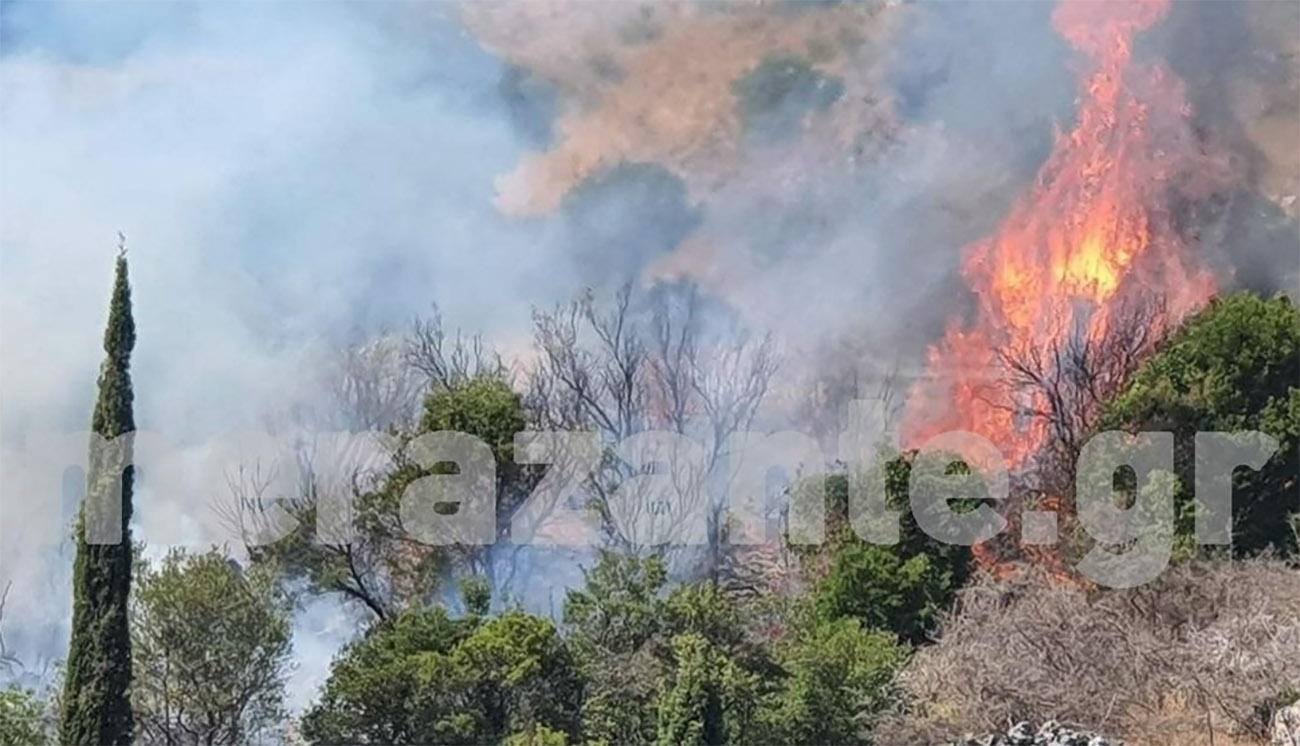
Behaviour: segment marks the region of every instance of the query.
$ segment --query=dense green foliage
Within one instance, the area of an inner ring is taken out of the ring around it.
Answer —
[[[514,464],[513,449],[513,437],[525,428],[525,417],[519,396],[505,382],[492,378],[476,378],[451,389],[434,393],[426,398],[421,432],[450,431],[469,434],[481,439],[490,446],[499,465],[505,468]]]
[[[269,734],[284,720],[284,684],[291,658],[290,606],[279,589],[278,578],[261,567],[245,572],[222,553],[215,550],[193,555],[173,550],[155,567],[141,563],[133,599],[131,626],[135,662],[134,701],[140,740],[145,743],[171,744],[191,741],[234,746]]]
[[[476,615],[454,620],[440,608],[405,611],[375,628],[369,635],[347,647],[336,660],[320,703],[303,718],[303,734],[314,743],[419,743],[494,744],[510,738],[523,743],[544,742],[577,737],[582,684],[569,649],[552,622],[514,610],[489,620]]]
[[[827,480],[829,511],[829,542],[814,551],[807,566],[827,568],[814,581],[814,604],[824,618],[854,617],[870,628],[891,631],[914,644],[925,641],[936,625],[940,612],[949,605],[956,590],[965,583],[971,572],[971,553],[968,547],[944,543],[929,536],[920,527],[907,501],[908,484],[914,473],[910,456],[885,459],[878,468],[885,470],[886,505],[902,513],[898,545],[891,546],[871,544],[858,537],[851,526],[847,476],[835,475]],[[950,503],[957,512],[978,502],[977,497],[956,494]],[[800,489],[812,489],[812,484],[803,484]]]
[[[687,633],[672,638],[671,643],[673,671],[659,699],[657,742],[660,746],[683,744],[694,746],[743,742],[755,703],[754,693],[757,687],[757,676],[741,668],[722,651],[698,633]]]
[[[1237,469],[1233,481],[1233,548],[1237,554],[1254,554],[1270,548],[1294,555],[1297,537],[1290,517],[1300,506],[1300,311],[1284,296],[1267,299],[1251,294],[1241,293],[1221,298],[1187,322],[1160,352],[1144,363],[1128,386],[1111,403],[1102,427],[1172,431],[1176,436],[1175,467],[1180,480],[1180,533],[1189,538],[1193,532],[1192,488],[1197,460],[1193,445],[1195,433],[1248,431],[1259,430],[1280,441],[1278,453],[1259,472]]]
[[[74,746],[81,744],[126,744],[133,739],[134,720],[130,702],[132,663],[128,610],[132,570],[132,548],[129,525],[132,509],[133,470],[123,450],[92,443],[87,476],[87,487],[76,529],[76,555],[73,581],[74,597],[71,636],[65,674],[59,741]],[[92,422],[93,432],[107,441],[135,431],[130,363],[135,337],[126,255],[119,253],[104,340],[105,359],[99,375],[97,401]],[[90,530],[105,537],[117,534],[117,543],[88,543]],[[120,487],[120,511],[110,508]]]
[[[313,743],[497,743],[682,744],[856,742],[866,735],[874,718],[894,702],[892,681],[907,652],[890,632],[869,631],[853,619],[822,620],[801,602],[784,607],[739,602],[709,585],[685,584],[669,590],[662,560],[606,553],[589,573],[586,587],[570,592],[562,630],[546,620],[514,610],[489,619],[476,612],[455,619],[443,609],[411,610],[385,621],[340,653],[321,699],[303,719],[303,734]]]
[[[666,564],[658,557],[641,558],[606,551],[587,575],[586,587],[569,592],[563,611],[567,629],[589,682],[583,708],[584,738],[595,743],[647,743],[685,738],[712,738],[735,729],[721,722],[735,705],[723,689],[747,677],[750,670],[770,670],[764,651],[748,637],[746,622],[733,600],[710,585],[687,585],[668,591]],[[708,691],[716,700],[703,711],[687,692]]]
[[[854,619],[827,619],[801,599],[740,602],[709,584],[686,584],[667,591],[662,561],[607,554],[588,576],[587,588],[571,592],[565,609],[571,636],[584,661],[589,683],[583,712],[584,736],[595,743],[835,743],[856,741],[877,714],[892,704],[891,680],[907,655],[891,632],[868,631]],[[846,734],[853,738],[826,741]]]
[[[891,633],[865,629],[857,620],[848,618],[821,622],[804,631],[792,641],[778,647],[777,657],[787,677],[782,687],[765,702],[761,732],[765,743],[816,744],[848,744],[867,740],[874,719],[895,704],[894,677],[906,659],[906,649],[898,645]]]
[[[920,642],[935,626],[939,612],[945,607],[958,586],[951,570],[940,566],[931,554],[921,553],[907,556],[888,548],[854,541],[842,548],[834,558],[832,568],[817,590],[818,609],[829,618],[853,617],[874,628],[890,630],[909,640]]]
[[[51,742],[50,738],[48,718],[45,705],[33,692],[11,687],[0,691],[0,743],[27,746],[41,746]]]

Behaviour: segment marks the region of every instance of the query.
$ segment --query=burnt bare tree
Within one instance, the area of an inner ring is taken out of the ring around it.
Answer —
[[[382,619],[411,602],[431,600],[439,589],[438,574],[443,562],[442,548],[419,543],[402,525],[396,503],[402,492],[400,478],[414,473],[400,454],[392,450],[400,441],[376,435],[373,441],[302,442],[279,458],[245,462],[227,474],[225,492],[214,500],[214,511],[245,548],[251,561],[274,564],[287,580],[304,582],[311,593],[337,596],[364,609],[376,619]]]
[[[424,383],[404,358],[403,339],[393,335],[384,335],[370,342],[343,350],[328,371],[325,383],[330,405],[341,417],[341,423],[355,430],[384,430],[390,427],[410,425],[422,397]]]
[[[1016,427],[1039,448],[1013,467],[1011,499],[1001,508],[1011,527],[987,543],[984,551],[1003,560],[1026,559],[1049,568],[1062,577],[1072,574],[1063,566],[1063,557],[1079,549],[1074,540],[1083,540],[1072,527],[1077,460],[1085,443],[1096,433],[1107,406],[1166,337],[1172,325],[1163,298],[1130,293],[1108,307],[1088,307],[1080,303],[1039,320],[1050,343],[1007,343],[993,350],[993,368],[983,380],[972,382],[972,393],[991,407],[1011,414]],[[1028,545],[1018,542],[1020,515],[1027,509],[1049,510],[1066,522],[1065,545]]]
[[[604,304],[589,293],[534,317],[535,364],[528,374],[524,404],[528,427],[543,431],[594,431],[601,445],[576,509],[597,516],[598,539],[635,552],[650,549],[679,529],[705,526],[706,572],[715,574],[722,564],[727,524],[720,464],[728,435],[748,428],[767,393],[777,362],[769,339],[745,334],[733,320],[708,304],[691,285],[671,285],[639,293],[627,285]],[[392,413],[412,406],[411,390],[428,397],[485,378],[510,383],[510,370],[478,337],[446,333],[438,314],[416,320],[407,336],[344,358],[335,369],[330,402],[347,422],[396,428],[381,445],[323,444],[306,431],[294,450],[230,475],[222,517],[248,542],[250,555],[280,564],[289,576],[305,580],[316,592],[338,594],[382,619],[404,604],[432,600],[446,574],[457,566],[493,577],[499,587],[511,585],[520,566],[534,565],[540,556],[531,541],[556,506],[527,514],[533,521],[511,521],[541,476],[540,467],[521,466],[512,478],[498,484],[499,522],[494,546],[427,546],[414,538],[396,508],[404,486],[424,472],[403,457],[400,446],[416,431],[413,418],[395,418]],[[629,446],[629,438],[656,432],[683,435],[664,452],[662,440]],[[634,477],[659,474],[667,463],[672,490],[652,489]],[[571,472],[575,454],[559,453],[549,467]],[[295,522],[287,535],[275,521]],[[321,530],[322,520],[338,530]]]
[[[864,407],[854,414],[855,418],[865,417],[867,421],[851,423],[859,427],[866,427],[882,441],[895,430],[904,408],[908,377],[902,369],[900,359],[896,356],[889,362],[888,346],[876,341],[866,341],[867,331],[859,335],[838,339],[818,347],[811,353],[809,369],[790,406],[796,421],[803,424],[828,451],[833,451],[841,435],[850,427],[849,402],[861,402]]]
[[[308,372],[291,402],[266,414],[262,423],[268,431],[279,432],[290,430],[315,431],[341,430],[360,431],[384,431],[390,428],[407,428],[414,423],[426,384],[423,374],[409,366],[406,357],[407,337],[391,333],[382,333],[362,342],[327,348],[309,362]]]
[[[373,431],[408,430],[416,424],[421,404],[429,393],[447,390],[476,378],[490,377],[508,380],[509,371],[499,355],[488,348],[481,336],[445,331],[440,312],[435,305],[428,315],[414,317],[405,332],[383,331],[363,341],[327,349],[316,362],[297,402],[268,416],[265,423],[272,430],[281,431],[287,429]]]
[[[1107,403],[1126,385],[1141,364],[1164,339],[1168,328],[1165,304],[1158,298],[1130,297],[1110,308],[1087,316],[1072,328],[1064,328],[1069,322],[1063,319],[1044,320],[1063,328],[1058,341],[1045,347],[1029,345],[1006,346],[997,351],[998,381],[992,393],[996,405],[1013,411],[1028,428],[1041,428],[1045,434],[1045,449],[1033,458],[1035,488],[1063,498],[1071,494],[1077,460],[1084,443],[1094,434]]]
[[[751,336],[710,307],[693,285],[660,285],[641,294],[626,284],[604,305],[588,292],[570,304],[534,314],[536,363],[529,377],[528,404],[540,429],[559,431],[595,431],[601,443],[600,461],[586,482],[587,506],[598,514],[605,541],[628,551],[646,551],[664,544],[658,538],[680,534],[684,523],[704,513],[707,551],[705,572],[712,575],[720,568],[726,529],[726,506],[720,502],[719,467],[728,435],[748,428],[767,394],[777,364],[770,338]],[[655,457],[668,463],[673,485],[670,498],[629,489],[631,479],[647,473],[647,467],[618,446],[650,431],[686,436],[678,442],[693,453],[660,453]]]
[[[507,379],[508,371],[499,353],[488,348],[481,335],[467,335],[459,330],[449,336],[444,329],[440,312],[435,306],[428,316],[414,319],[404,341],[402,359],[407,369],[421,377],[425,390],[450,389],[467,381],[488,377]]]

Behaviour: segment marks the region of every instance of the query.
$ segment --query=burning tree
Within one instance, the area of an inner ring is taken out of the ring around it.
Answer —
[[[1013,470],[1023,472],[1078,453],[1079,439],[1089,431],[1101,406],[1166,332],[1206,303],[1217,287],[1211,273],[1196,258],[1179,218],[1184,206],[1207,200],[1228,176],[1226,165],[1208,155],[1191,128],[1182,85],[1162,64],[1133,59],[1134,35],[1157,22],[1168,8],[1164,0],[1111,3],[1064,0],[1055,11],[1052,23],[1086,60],[1074,128],[1060,134],[1031,191],[1014,205],[997,233],[968,249],[961,269],[978,302],[974,319],[953,321],[943,341],[929,351],[930,377],[912,389],[903,419],[904,444],[918,446],[936,434],[958,430],[975,432],[995,444]],[[1041,481],[1059,495],[1069,470]]]

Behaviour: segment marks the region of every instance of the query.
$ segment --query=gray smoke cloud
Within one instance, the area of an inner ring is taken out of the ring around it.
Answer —
[[[70,604],[68,526],[78,488],[73,474],[64,496],[26,493],[22,465],[24,442],[34,431],[84,430],[89,423],[117,230],[127,234],[140,342],[134,364],[138,425],[189,444],[200,457],[205,443],[226,430],[259,426],[266,411],[312,395],[309,387],[322,350],[385,325],[399,325],[435,301],[458,323],[487,331],[526,326],[530,304],[549,297],[540,284],[554,274],[541,232],[504,221],[491,206],[493,178],[520,157],[522,136],[498,87],[507,67],[484,51],[436,6],[303,3],[264,4],[4,3],[0,44],[0,162],[0,370],[0,578],[12,582],[3,627],[10,650],[32,668],[63,655]],[[138,539],[178,531],[202,542],[211,494],[152,494],[145,473],[137,499]],[[299,651],[307,679],[319,679],[331,650],[300,630]]]

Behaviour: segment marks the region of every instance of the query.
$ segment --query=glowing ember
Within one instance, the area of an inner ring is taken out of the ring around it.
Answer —
[[[1194,196],[1204,157],[1190,127],[1181,83],[1161,65],[1135,62],[1131,57],[1134,34],[1158,21],[1167,9],[1165,0],[1143,0],[1129,3],[1064,0],[1053,15],[1053,25],[1086,59],[1075,126],[1058,138],[1031,191],[1014,206],[995,235],[967,250],[962,271],[979,302],[974,320],[953,322],[943,342],[930,350],[930,378],[911,391],[904,419],[903,442],[912,447],[943,431],[965,430],[981,434],[999,448],[1013,468],[1021,467],[1047,444],[1051,434],[1045,421],[1022,413],[1044,409],[1041,392],[1019,402],[999,368],[999,351],[1058,349],[1076,335],[1104,339],[1113,310],[1128,297],[1160,298],[1164,308],[1154,320],[1157,332],[1202,306],[1214,291],[1214,280],[1195,260],[1173,223],[1171,205],[1179,193]]]

